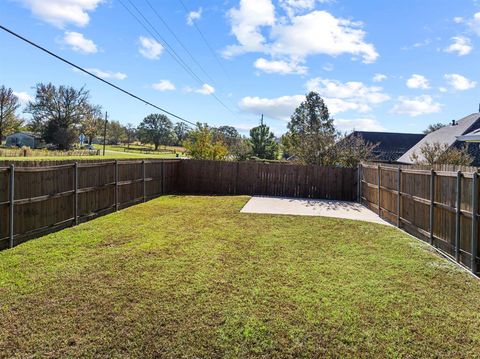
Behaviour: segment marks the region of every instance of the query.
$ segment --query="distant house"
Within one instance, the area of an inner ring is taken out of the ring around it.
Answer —
[[[480,113],[475,113],[457,121],[453,121],[450,125],[446,126],[428,134],[425,137],[398,159],[398,163],[413,164],[412,156],[414,153],[418,156],[418,160],[421,161],[425,159],[421,152],[421,148],[427,143],[433,144],[434,143],[446,144],[450,147],[460,148],[465,146],[465,142],[459,140],[457,137],[470,133],[480,128]],[[472,166],[480,166],[480,150],[478,144],[473,143],[468,146],[468,152],[473,158]]]
[[[373,150],[371,160],[379,162],[395,162],[411,148],[417,143],[424,138],[424,134],[401,133],[381,132],[355,131],[350,134],[346,137],[354,136],[363,138],[364,141],[369,144],[378,144]]]
[[[43,143],[40,136],[35,134],[31,132],[17,132],[6,137],[6,147],[24,147],[37,148],[42,147]]]

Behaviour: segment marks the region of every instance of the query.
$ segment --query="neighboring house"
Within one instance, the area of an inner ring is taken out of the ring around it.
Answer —
[[[427,143],[433,144],[434,143],[446,144],[450,147],[460,148],[465,146],[465,142],[459,141],[457,137],[461,136],[474,131],[480,128],[480,113],[475,113],[456,121],[452,121],[451,124],[437,130],[426,135],[425,137],[398,159],[398,163],[413,164],[412,156],[414,153],[418,156],[418,160],[422,161],[425,159],[421,152],[421,148]],[[473,143],[468,146],[468,152],[473,158],[472,166],[480,166],[480,150],[478,144]]]
[[[395,162],[412,147],[421,140],[426,135],[422,134],[402,133],[380,132],[358,131],[354,131],[346,137],[357,136],[362,137],[366,144],[378,144],[372,151],[372,161],[381,162]]]
[[[17,132],[6,137],[6,147],[24,147],[37,148],[42,147],[43,143],[41,137],[31,132]]]

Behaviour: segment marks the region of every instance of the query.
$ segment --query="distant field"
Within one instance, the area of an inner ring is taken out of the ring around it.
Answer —
[[[42,150],[28,150],[27,157],[18,149],[15,157],[12,152],[7,149],[0,150],[0,160],[17,161],[33,160],[37,161],[50,160],[83,160],[106,159],[153,158],[176,158],[185,157],[184,153],[185,151],[184,147],[161,146],[158,151],[153,151],[153,146],[145,145],[131,145],[129,149],[126,145],[106,145],[105,157],[103,154],[103,145],[93,145],[96,149],[100,150],[100,155],[89,155],[85,153],[79,153],[79,151],[62,152]]]

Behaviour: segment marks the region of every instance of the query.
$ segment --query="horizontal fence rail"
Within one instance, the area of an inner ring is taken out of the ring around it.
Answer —
[[[254,161],[240,162],[208,161],[203,160],[185,160],[180,163],[179,189],[182,193],[191,194],[244,195],[284,196],[289,197],[326,199],[351,201],[357,199],[357,168],[334,168],[310,165],[310,166],[290,164],[253,162]]]
[[[28,162],[10,164],[10,167],[0,167],[0,238],[0,249],[11,247],[32,238],[83,222],[104,214],[169,193],[176,193],[179,160],[138,160],[136,161],[111,161],[66,163],[59,161],[53,165],[49,162],[38,162],[33,166],[27,166]]]
[[[360,186],[359,196],[363,204],[375,211],[383,218],[419,238],[428,242],[476,274],[478,270],[479,255],[478,220],[479,175],[475,167],[471,173],[447,171],[428,169],[412,169],[402,166],[398,167],[378,165],[368,165],[364,164],[359,167]]]

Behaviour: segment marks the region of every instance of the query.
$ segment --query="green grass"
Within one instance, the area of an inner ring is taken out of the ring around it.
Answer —
[[[68,156],[41,156],[34,155],[26,157],[4,157],[0,156],[0,160],[15,161],[25,161],[68,160],[75,160],[79,161],[84,160],[109,159],[134,159],[151,158],[155,159],[168,158],[177,158],[175,154],[171,151],[175,150],[179,153],[179,157],[184,157],[183,153],[184,149],[181,147],[167,147],[168,151],[160,152],[162,151],[151,153],[142,153],[138,151],[129,151],[127,148],[124,152],[124,146],[107,145],[105,155],[104,157],[102,150],[99,156],[95,155],[83,156],[72,155]],[[94,145],[95,149],[103,150],[103,145]],[[143,146],[132,145],[132,148],[139,148]],[[144,147],[150,147],[152,146],[146,145]],[[163,145],[160,150],[163,150]]]
[[[241,358],[384,357],[480,357],[480,283],[432,251],[425,245],[393,228],[375,224],[327,218],[239,214],[248,197],[202,197],[166,196],[24,244],[0,253],[0,351],[2,357],[92,357]]]
[[[172,159],[176,158],[175,155],[167,153],[157,154],[148,154],[136,153],[113,151],[106,150],[105,156],[101,155],[81,156],[42,156],[20,157],[0,157],[0,160],[15,161],[45,161],[50,160],[54,161],[59,160],[75,160],[79,161],[84,160],[92,160],[115,159],[141,159],[145,158],[152,159],[170,158]]]

